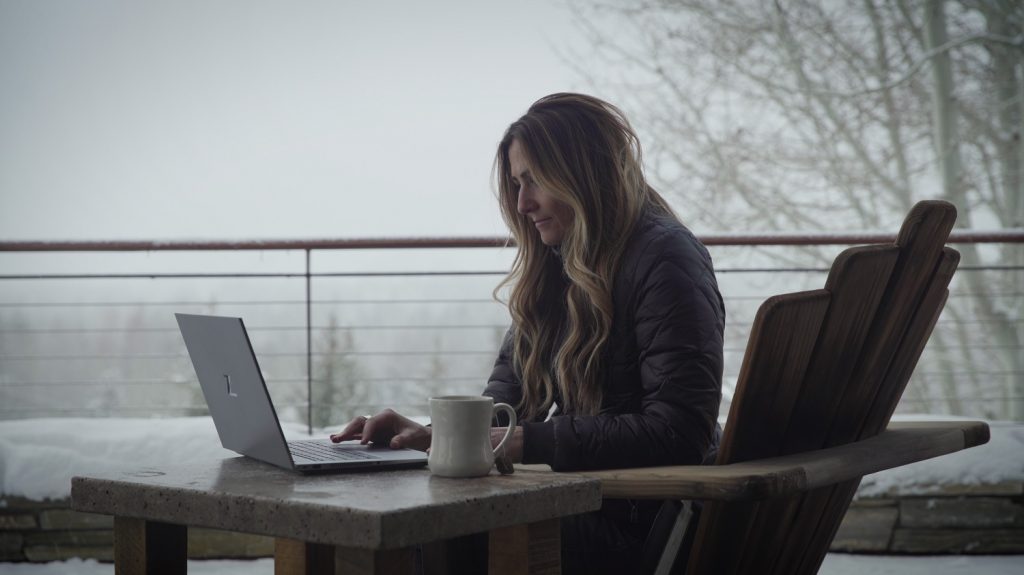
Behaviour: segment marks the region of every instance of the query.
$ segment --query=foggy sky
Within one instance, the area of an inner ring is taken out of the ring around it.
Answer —
[[[521,2],[321,1],[314,2],[190,1],[181,2],[0,0],[0,240],[67,239],[303,238],[312,237],[494,235],[505,233],[490,186],[491,162],[500,133],[538,97],[556,91],[587,89],[558,54],[580,40],[564,7],[539,0]]]

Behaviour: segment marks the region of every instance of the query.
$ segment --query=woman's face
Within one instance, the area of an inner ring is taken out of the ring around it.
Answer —
[[[534,179],[532,167],[529,163],[518,139],[514,139],[509,147],[508,154],[513,185],[517,193],[517,211],[531,220],[543,243],[550,246],[555,246],[561,243],[573,219],[573,213],[570,207],[554,199],[550,193],[539,185]]]

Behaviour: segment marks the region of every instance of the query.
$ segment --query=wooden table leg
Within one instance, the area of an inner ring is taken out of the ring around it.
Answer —
[[[335,571],[333,546],[282,538],[276,538],[275,543],[275,552],[274,569],[275,575],[334,575]]]
[[[482,532],[421,545],[422,575],[443,575],[484,572],[487,568],[489,532]]]
[[[114,517],[114,558],[116,575],[185,575],[187,568],[187,528],[184,526],[123,517]]]
[[[555,519],[535,523],[492,530],[489,539],[488,573],[492,575],[559,575],[561,570],[560,520]]]
[[[413,549],[377,550],[344,547],[311,543],[288,539],[278,538],[275,542],[275,575],[412,575],[414,568]]]
[[[415,564],[414,553],[412,548],[385,550],[377,550],[343,547],[337,547],[335,557],[336,575],[410,575],[414,574]]]

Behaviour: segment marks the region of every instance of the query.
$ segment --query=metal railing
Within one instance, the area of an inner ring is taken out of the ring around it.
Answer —
[[[438,393],[477,393],[482,387],[508,322],[506,310],[491,297],[491,290],[508,268],[513,251],[499,238],[444,238],[218,242],[3,242],[0,251],[0,325],[0,418],[62,416],[202,414],[206,408],[170,312],[204,312],[244,316],[280,415],[286,420],[303,422],[308,429],[339,423],[354,415],[389,405],[425,414],[425,398]],[[996,265],[961,265],[951,287],[950,299],[901,405],[904,410],[957,413],[993,418],[1018,417],[1024,400],[1020,391],[1021,266],[997,260]],[[893,234],[799,235],[702,235],[714,255],[728,313],[726,351],[726,407],[757,306],[770,294],[820,287],[834,253],[845,245],[892,242]],[[950,242],[1002,248],[1024,242],[1024,229],[985,232],[955,231]],[[795,250],[781,258],[770,251]],[[970,273],[986,278],[968,282]]]

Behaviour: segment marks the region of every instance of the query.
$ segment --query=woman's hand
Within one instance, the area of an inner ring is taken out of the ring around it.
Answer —
[[[430,447],[431,439],[431,432],[429,428],[409,419],[390,409],[385,409],[378,414],[370,417],[360,416],[349,422],[341,432],[330,436],[331,441],[335,443],[348,440],[359,439],[361,444],[367,444],[371,442],[375,444],[386,445],[393,449],[408,448],[425,451]]]
[[[508,458],[511,463],[521,463],[523,455],[523,428],[517,425],[503,448],[504,456]],[[506,427],[493,427],[490,429],[491,447],[496,447],[504,436],[507,429]],[[502,454],[500,451],[498,455]]]

